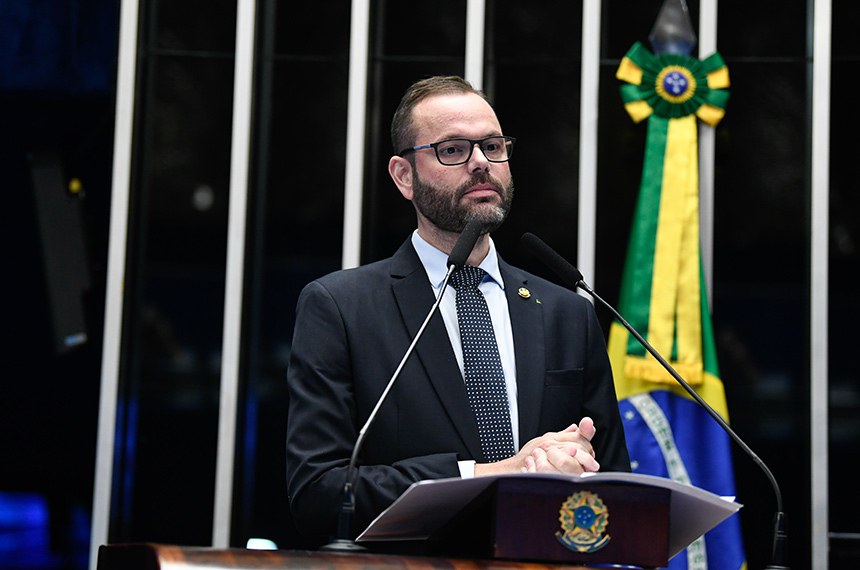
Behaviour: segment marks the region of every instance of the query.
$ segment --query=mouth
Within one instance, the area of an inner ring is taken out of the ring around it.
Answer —
[[[495,185],[488,183],[480,183],[466,189],[462,195],[463,197],[467,196],[478,199],[484,199],[496,196],[501,196],[501,192]]]

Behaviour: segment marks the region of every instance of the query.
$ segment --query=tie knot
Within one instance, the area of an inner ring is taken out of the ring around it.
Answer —
[[[457,289],[464,288],[469,288],[476,289],[483,279],[486,273],[483,269],[473,266],[465,265],[455,272],[454,272],[451,278],[451,283],[453,287]]]

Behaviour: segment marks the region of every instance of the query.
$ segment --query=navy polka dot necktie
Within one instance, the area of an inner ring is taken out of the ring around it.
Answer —
[[[495,462],[512,456],[515,452],[512,434],[510,413],[504,376],[490,315],[484,295],[478,288],[486,273],[483,269],[472,266],[464,266],[452,275],[450,283],[456,290],[456,303],[463,353],[465,382],[468,399],[476,417],[482,449],[486,461]]]

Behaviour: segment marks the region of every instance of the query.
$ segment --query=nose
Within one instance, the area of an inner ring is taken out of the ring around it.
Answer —
[[[475,143],[472,148],[472,153],[468,162],[469,168],[472,172],[480,170],[488,171],[490,163],[487,159],[478,143]]]

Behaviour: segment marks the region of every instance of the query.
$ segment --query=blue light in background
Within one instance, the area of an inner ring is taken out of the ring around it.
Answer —
[[[69,539],[71,552],[57,553],[52,545],[50,525],[50,510],[46,498],[36,493],[12,492],[0,492],[0,570],[47,570],[75,568],[85,568],[88,560],[88,546],[90,535],[88,515],[81,509],[75,509],[71,514],[72,520]]]

